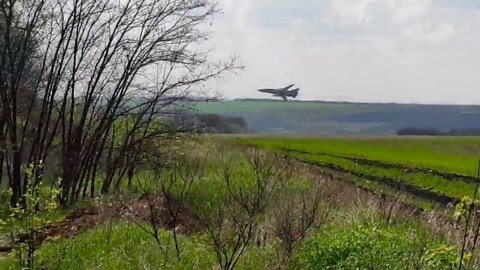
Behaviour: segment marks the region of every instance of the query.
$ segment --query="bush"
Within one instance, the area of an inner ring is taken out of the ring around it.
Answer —
[[[398,224],[390,226],[382,222],[375,222],[371,223],[362,223],[336,227],[331,227],[307,240],[301,248],[294,261],[295,268],[302,269],[416,269],[421,264],[421,269],[451,269],[451,253],[445,254],[446,258],[435,258],[435,265],[430,264],[431,260],[422,260],[423,253],[429,254],[428,250],[435,250],[436,243],[430,238],[425,237],[423,233],[413,228],[408,224]],[[442,257],[442,254],[436,253],[436,256]]]

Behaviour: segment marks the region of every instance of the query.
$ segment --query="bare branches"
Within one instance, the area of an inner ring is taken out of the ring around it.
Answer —
[[[287,192],[282,196],[273,212],[273,228],[275,236],[280,240],[280,245],[278,255],[277,269],[286,269],[291,256],[301,242],[307,237],[308,233],[318,225],[325,221],[329,213],[329,206],[325,203],[328,199],[325,194],[324,187],[318,179],[312,179],[313,188],[303,190],[299,192]]]
[[[156,174],[160,181],[161,193],[163,198],[165,198],[165,206],[171,221],[171,227],[173,227],[173,237],[178,261],[181,259],[181,252],[178,239],[179,224],[179,220],[181,212],[181,207],[184,207],[190,197],[190,192],[193,184],[199,180],[203,173],[203,165],[200,158],[192,157],[187,157],[173,153],[174,156],[169,155],[169,160],[166,166],[166,172],[162,174],[162,170],[157,170],[163,167],[163,164],[157,164],[154,169],[157,171]]]
[[[288,178],[288,169],[284,164],[280,162],[278,156],[270,156],[256,151],[252,151],[246,156],[249,161],[249,167],[244,169],[249,173],[247,177],[243,179],[239,179],[233,175],[234,167],[239,167],[241,163],[230,160],[225,163],[223,170],[223,179],[228,192],[224,202],[218,209],[212,209],[214,215],[206,216],[207,220],[204,223],[211,238],[213,246],[217,256],[217,263],[223,269],[234,269],[245,250],[253,239],[259,223],[260,216],[264,215],[269,205],[277,195]]]
[[[78,198],[79,190],[86,190],[89,183],[94,194],[94,180],[111,140],[114,124],[129,117],[133,124],[128,127],[115,153],[117,165],[130,163],[140,156],[132,153],[133,145],[141,145],[156,133],[153,123],[158,122],[173,104],[184,100],[193,95],[207,81],[236,68],[235,60],[221,63],[209,62],[208,51],[201,48],[209,33],[200,27],[216,14],[217,10],[214,4],[207,0],[194,1],[176,0],[141,0],[115,1],[111,0],[23,1],[5,1],[0,2],[1,43],[5,45],[0,52],[0,95],[2,106],[0,121],[0,144],[5,150],[0,158],[0,162],[7,164],[7,171],[14,194],[13,202],[22,195],[22,184],[31,181],[39,182],[44,172],[35,172],[32,180],[23,173],[22,166],[26,161],[36,163],[47,160],[51,154],[52,144],[60,139],[62,175],[62,200],[65,204]],[[25,103],[30,105],[23,119],[19,118],[20,106],[17,98],[24,96],[19,90],[24,88],[34,93]],[[102,192],[108,192],[114,177],[122,178],[127,168],[115,165],[113,174],[103,185]],[[35,73],[27,72],[29,60],[37,69]]]

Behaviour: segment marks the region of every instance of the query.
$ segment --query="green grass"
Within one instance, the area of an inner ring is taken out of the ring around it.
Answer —
[[[315,153],[323,153],[354,157],[359,157],[377,161],[402,164],[407,166],[427,168],[453,173],[473,176],[475,174],[479,156],[480,156],[480,137],[428,137],[424,138],[416,137],[402,138],[398,137],[332,138],[299,138],[263,137],[261,138],[240,138],[239,142],[247,144],[260,146],[264,148],[273,149],[287,148]]]
[[[387,224],[374,213],[355,209],[338,209],[330,224],[320,228],[302,244],[291,265],[291,269],[411,269],[417,261],[422,261],[424,266],[428,266],[422,256],[426,250],[433,250],[443,243],[441,238],[435,237],[428,233],[416,222],[405,221],[391,225]],[[160,237],[162,246],[168,247],[166,256],[151,236],[147,234],[136,225],[128,222],[107,223],[72,239],[60,239],[51,241],[43,245],[37,253],[36,266],[40,269],[195,269],[215,269],[215,254],[212,248],[208,236],[202,234],[180,237],[181,259],[177,259],[173,246],[171,232],[161,231]],[[274,250],[271,246],[256,246],[251,244],[235,269],[268,269],[275,255]],[[456,254],[454,250],[447,254],[435,254],[442,262],[441,267],[431,268],[425,267],[421,269],[450,269],[450,262],[455,262]],[[0,269],[16,269],[14,255],[0,261]]]
[[[438,176],[435,176],[424,173],[409,173],[397,168],[388,169],[365,165],[358,164],[350,160],[340,158],[321,155],[309,154],[296,154],[291,153],[290,155],[300,160],[317,163],[320,165],[332,164],[352,172],[364,174],[377,177],[385,177],[393,179],[413,185],[421,189],[429,190],[439,194],[445,195],[454,198],[460,199],[465,196],[471,196],[472,192],[475,188],[475,184],[461,181],[451,181]]]
[[[272,111],[297,110],[318,110],[325,114],[343,114],[348,110],[349,113],[355,112],[368,111],[369,107],[368,105],[359,105],[361,104],[354,105],[350,104],[315,102],[302,101],[300,102],[292,101],[288,102],[280,101],[262,101],[260,100],[256,101],[228,100],[227,101],[203,103],[197,103],[195,107],[201,112],[208,113],[228,113],[249,112]]]
[[[340,226],[330,226],[320,233],[316,234],[306,241],[296,256],[295,265],[297,269],[414,269],[415,265],[421,265],[421,269],[453,269],[456,265],[456,249],[447,254],[440,254],[433,260],[425,260],[423,252],[436,249],[441,245],[440,241],[432,239],[413,223],[403,223],[388,225],[381,221],[370,221]],[[439,264],[435,263],[441,260],[446,262]]]
[[[115,223],[102,225],[95,229],[72,239],[65,239],[49,242],[41,247],[37,255],[36,266],[40,269],[102,269],[106,270],[123,269],[212,269],[215,265],[215,254],[209,242],[209,238],[204,235],[181,236],[180,240],[181,252],[181,260],[177,260],[171,233],[161,230],[161,244],[168,247],[166,257],[153,238],[133,223],[125,223]],[[267,250],[251,248],[240,262],[237,269],[264,269],[268,257]],[[15,260],[12,256],[0,261],[0,269],[16,269]]]
[[[324,108],[324,105],[319,103],[299,103],[295,102],[255,101],[250,102],[238,101],[222,101],[220,102],[200,103],[196,104],[196,107],[199,111],[207,113],[225,113],[257,111],[281,110],[290,109],[317,109]]]
[[[323,167],[333,166],[353,173],[348,178],[357,185],[375,192],[387,194],[395,197],[398,191],[381,183],[371,181],[369,177],[386,179],[390,179],[410,185],[418,189],[457,199],[472,195],[476,184],[465,182],[459,178],[449,179],[444,176],[429,173],[428,170],[470,176],[474,175],[478,161],[478,153],[480,153],[480,137],[362,137],[325,138],[319,137],[283,137],[261,136],[259,137],[242,137],[238,138],[228,137],[229,141],[239,144],[245,144],[273,151],[279,151],[293,158]],[[429,202],[427,198],[419,198],[407,192],[408,202],[424,209],[429,209],[435,205],[435,201]],[[382,167],[386,165],[399,165],[396,167]],[[355,158],[361,159],[363,162],[357,162]],[[405,168],[412,168],[406,171]],[[359,177],[354,175],[364,175]]]

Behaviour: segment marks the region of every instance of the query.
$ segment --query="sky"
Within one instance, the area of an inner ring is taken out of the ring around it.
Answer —
[[[219,0],[219,6],[222,10],[213,23],[211,41],[214,46],[214,57],[223,58],[236,54],[245,70],[225,77],[214,85],[227,99],[238,98],[261,98],[270,96],[255,91],[260,88],[282,87],[294,83],[301,88],[299,98],[305,100],[447,104],[480,104],[480,0]]]

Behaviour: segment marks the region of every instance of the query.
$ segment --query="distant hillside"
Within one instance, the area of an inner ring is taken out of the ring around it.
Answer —
[[[247,125],[244,119],[241,117],[204,113],[185,113],[187,112],[173,115],[172,119],[171,119],[178,129],[183,130],[200,130],[207,133],[236,134],[245,133],[248,133]]]
[[[250,130],[257,133],[315,134],[324,135],[384,135],[395,134],[398,130],[406,128],[429,128],[446,131],[454,129],[480,128],[480,106],[434,105],[406,104],[351,103],[343,102],[301,101],[291,101],[287,102],[271,100],[232,100],[228,101],[205,103],[197,103],[196,107],[199,112],[224,115],[225,116],[236,116],[244,118]]]

